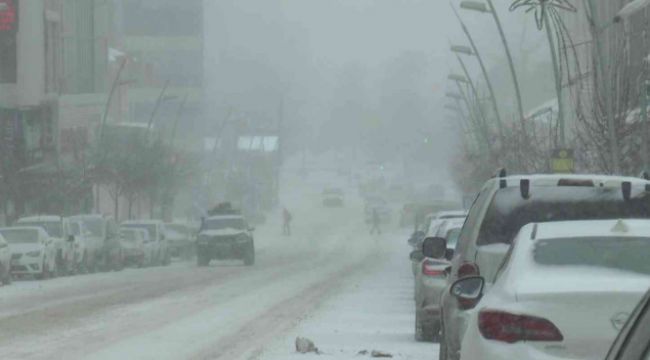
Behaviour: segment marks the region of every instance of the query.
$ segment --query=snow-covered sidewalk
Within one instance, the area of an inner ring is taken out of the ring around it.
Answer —
[[[370,358],[373,350],[389,354],[395,359],[436,359],[438,354],[437,344],[415,342],[413,334],[414,325],[413,282],[408,255],[405,233],[395,233],[383,236],[381,240],[386,249],[383,256],[377,259],[377,266],[362,275],[346,280],[339,294],[324,302],[320,308],[279,340],[265,347],[257,358],[261,360],[312,359],[355,359]],[[300,354],[295,351],[295,340],[298,336],[307,338],[313,341],[321,354]]]

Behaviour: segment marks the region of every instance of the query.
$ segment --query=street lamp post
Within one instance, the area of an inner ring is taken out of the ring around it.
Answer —
[[[489,13],[492,15],[498,29],[505,51],[515,90],[515,93],[518,111],[522,128],[522,132],[524,136],[524,140],[527,137],[525,119],[521,94],[519,83],[510,49],[498,15],[494,6],[492,0],[487,0],[487,6],[484,2],[466,0],[461,2],[460,7],[467,10],[471,10],[485,13]]]
[[[491,152],[491,146],[488,135],[484,130],[479,119],[479,115],[477,115],[475,110],[470,101],[468,96],[463,89],[462,83],[469,86],[470,82],[468,79],[461,75],[455,74],[449,74],[448,79],[455,82],[464,102],[474,126],[476,130],[481,132],[483,136],[485,145],[487,146],[489,152]]]
[[[503,122],[498,107],[494,89],[482,57],[467,27],[460,17],[453,5],[452,8],[456,16],[461,25],[461,27],[467,38],[470,43],[471,49],[464,46],[452,46],[452,51],[463,54],[475,56],[478,62],[492,100],[492,104],[496,119],[499,133],[502,143],[504,142]]]
[[[481,126],[483,130],[486,134],[486,138],[489,133],[489,127],[488,127],[484,112],[480,109],[480,105],[479,94],[475,85],[471,78],[467,68],[464,62],[461,57],[457,53],[457,57],[469,86],[479,106],[478,114],[480,118],[481,122]]]

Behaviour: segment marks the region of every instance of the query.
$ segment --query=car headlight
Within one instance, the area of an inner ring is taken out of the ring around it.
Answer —
[[[39,257],[41,255],[41,251],[39,249],[38,251],[34,251],[28,252],[27,251],[26,256],[33,257]]]

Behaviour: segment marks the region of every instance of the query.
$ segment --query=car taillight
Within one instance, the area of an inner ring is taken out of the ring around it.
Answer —
[[[509,343],[515,343],[521,341],[543,341],[552,342],[563,341],[563,336],[559,330],[553,323],[546,319],[537,317],[522,315],[518,315],[500,311],[488,310],[482,310],[479,314],[478,324],[480,332],[485,339],[499,341]]]
[[[480,271],[477,265],[473,263],[465,262],[459,268],[457,274],[459,279],[461,278],[473,276],[480,276]]]
[[[446,275],[444,269],[441,269],[435,268],[434,264],[433,264],[427,260],[426,260],[422,262],[422,274],[428,276],[444,276]],[[439,264],[438,267],[440,266]]]

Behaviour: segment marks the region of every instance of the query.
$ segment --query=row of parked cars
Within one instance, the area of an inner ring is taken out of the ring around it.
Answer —
[[[28,276],[44,279],[59,275],[69,275],[99,271],[120,270],[129,265],[138,267],[169,264],[173,255],[182,255],[192,253],[195,231],[189,223],[178,223],[166,224],[158,220],[139,220],[127,221],[119,225],[110,217],[102,215],[79,215],[71,217],[51,216],[36,216],[20,218],[12,227],[0,228],[0,280],[5,284],[9,284],[13,277]]]
[[[504,170],[483,186],[467,214],[458,213],[458,220],[438,220],[451,214],[439,213],[409,239],[416,289],[416,339],[440,341],[439,360],[475,359],[650,359],[650,325],[644,312],[649,305],[644,295],[650,287],[650,182],[645,174],[639,178],[592,175],[542,175],[506,176]],[[631,342],[636,336],[644,341],[633,346]]]

